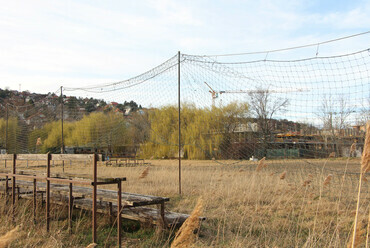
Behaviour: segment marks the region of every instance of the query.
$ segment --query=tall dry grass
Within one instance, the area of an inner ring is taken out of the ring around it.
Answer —
[[[199,232],[200,224],[199,216],[200,217],[201,216],[203,209],[203,200],[200,198],[197,203],[189,218],[184,222],[180,228],[176,233],[175,237],[171,245],[171,248],[184,248],[191,247],[194,243],[196,239]]]
[[[357,201],[356,209],[356,213],[353,228],[352,243],[351,247],[353,248],[356,247],[359,242],[356,238],[360,235],[356,235],[358,222],[359,214],[360,201],[361,197],[362,179],[365,173],[367,173],[370,169],[370,121],[369,121],[366,126],[366,134],[364,146],[362,155],[360,171],[359,182]],[[367,237],[369,233],[367,231],[366,235]],[[368,237],[364,240],[368,241]],[[366,246],[368,246],[367,242],[366,241]]]
[[[202,225],[200,236],[195,240],[194,247],[346,247],[350,238],[358,184],[355,176],[350,173],[358,171],[359,159],[344,160],[336,158],[329,159],[299,160],[264,160],[260,164],[263,169],[257,172],[255,161],[244,161],[227,166],[211,161],[183,161],[182,180],[183,197],[178,197],[178,160],[150,160],[150,172],[143,181],[138,179],[146,168],[141,166],[133,167],[110,167],[100,164],[98,168],[99,177],[127,177],[128,181],[123,183],[123,189],[129,192],[165,196],[172,198],[166,205],[166,210],[181,212],[190,214],[198,198],[202,197],[206,210],[203,214],[207,219]],[[31,232],[30,237],[33,244],[40,243],[39,247],[47,247],[46,245],[55,244],[66,247],[73,246],[77,247],[81,240],[75,233],[70,239],[67,233],[57,233],[66,222],[59,221],[59,223],[53,222],[54,237],[58,242],[43,232],[43,226],[37,226],[39,233]],[[65,171],[69,173],[86,174],[91,172],[91,165],[66,164]],[[75,228],[82,229],[89,226],[90,218],[86,222],[82,216],[73,223]],[[365,201],[359,205],[359,214],[368,213],[369,208]],[[134,246],[157,247],[143,240],[136,240]],[[324,177],[333,173],[329,187],[323,188]],[[369,184],[363,184],[361,196],[366,196],[370,191]],[[58,173],[62,172],[61,166],[52,167],[52,172]],[[0,226],[0,234],[10,230],[9,226],[5,229]],[[22,240],[17,242],[18,247],[23,245]],[[286,170],[284,180],[279,179]],[[349,173],[343,178],[342,176],[345,170]],[[40,171],[46,169],[37,167]],[[6,217],[2,216],[1,223]],[[339,171],[338,176],[334,171]],[[17,223],[23,220],[17,219]]]
[[[0,248],[5,248],[9,247],[12,242],[19,236],[20,232],[20,226],[16,226],[15,228],[7,232],[7,233],[0,237]]]

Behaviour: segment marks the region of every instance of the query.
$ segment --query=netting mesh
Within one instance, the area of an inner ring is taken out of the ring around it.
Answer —
[[[354,53],[337,56],[311,58],[296,60],[275,60],[265,59],[252,61],[241,57],[196,56],[183,54],[171,58],[157,67],[129,80],[87,87],[63,87],[47,95],[34,95],[28,92],[21,92],[23,101],[2,102],[0,121],[0,146],[9,153],[29,153],[62,152],[71,153],[99,152],[109,156],[151,159],[178,157],[179,138],[178,105],[178,70],[180,65],[181,135],[181,156],[185,159],[205,159],[224,164],[230,164],[253,159],[299,159],[337,157],[361,157],[364,135],[364,124],[370,117],[370,50],[363,50]]]

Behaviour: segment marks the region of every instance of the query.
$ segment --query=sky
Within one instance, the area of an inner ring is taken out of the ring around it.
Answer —
[[[187,54],[218,54],[263,51],[320,42],[370,30],[370,1],[324,0],[293,0],[289,1],[275,0],[220,0],[216,1],[208,0],[187,1],[153,0],[130,1],[124,0],[94,1],[89,0],[71,1],[45,1],[41,0],[25,1],[2,1],[0,11],[0,87],[41,93],[54,92],[61,86],[70,87],[94,85],[125,80],[157,66],[180,51]],[[369,48],[370,35],[328,47],[320,47],[320,53],[342,53]],[[307,56],[298,51],[296,56]]]

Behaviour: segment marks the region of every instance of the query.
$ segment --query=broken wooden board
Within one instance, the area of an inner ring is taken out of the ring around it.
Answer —
[[[159,204],[169,201],[169,198],[148,195],[144,195],[124,192],[122,194],[122,204],[125,205],[134,207],[139,206],[143,206]],[[101,189],[97,189],[97,197],[98,201],[114,202],[117,201],[117,191],[113,190]],[[81,197],[92,198],[92,187],[73,186],[73,195],[76,197]],[[69,184],[58,184],[50,183],[50,192],[65,195],[69,195]],[[16,180],[16,185],[21,188],[33,189],[33,181]],[[46,182],[37,182],[37,191],[46,191]]]

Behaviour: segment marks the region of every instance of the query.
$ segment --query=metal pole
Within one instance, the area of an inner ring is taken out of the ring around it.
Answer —
[[[117,183],[118,189],[117,188],[118,193],[118,197],[117,200],[118,200],[117,205],[118,209],[117,207],[117,243],[119,248],[121,247],[121,243],[122,223],[121,213],[122,211],[122,183],[119,179],[118,185]]]
[[[8,110],[8,102],[6,105],[6,136],[5,143],[6,149],[6,153],[8,153],[8,119],[9,115]],[[5,168],[6,166],[6,161],[5,163]]]
[[[15,154],[13,154],[12,175],[13,173],[12,180],[12,217],[13,223],[15,220],[15,195],[16,179],[15,175],[16,173],[16,161],[17,155]]]
[[[46,231],[49,232],[50,226],[50,181],[51,180],[47,179],[46,184]],[[47,178],[51,177],[50,176],[50,166],[51,154],[47,154]]]
[[[61,150],[61,154],[64,154],[64,127],[63,129],[64,121],[64,109],[63,92],[63,86],[60,87],[61,91],[61,143],[62,141]],[[62,160],[62,169],[64,173],[64,160]]]
[[[73,206],[73,187],[72,183],[69,183],[69,204],[68,215],[69,223],[68,227],[70,235],[72,232],[72,222]]]
[[[97,154],[94,154],[93,159],[93,200],[92,223],[92,231],[93,243],[97,243],[97,235],[96,230],[97,224],[96,220],[97,214],[97,207],[96,203],[97,199]]]
[[[35,225],[36,223],[36,217],[37,201],[37,183],[36,179],[33,179],[33,221]]]
[[[182,191],[181,193],[181,110],[180,91],[181,91],[180,84],[180,51],[178,51],[178,132],[179,138],[178,136],[179,142],[179,148],[178,152],[179,160],[179,194],[181,195]]]

